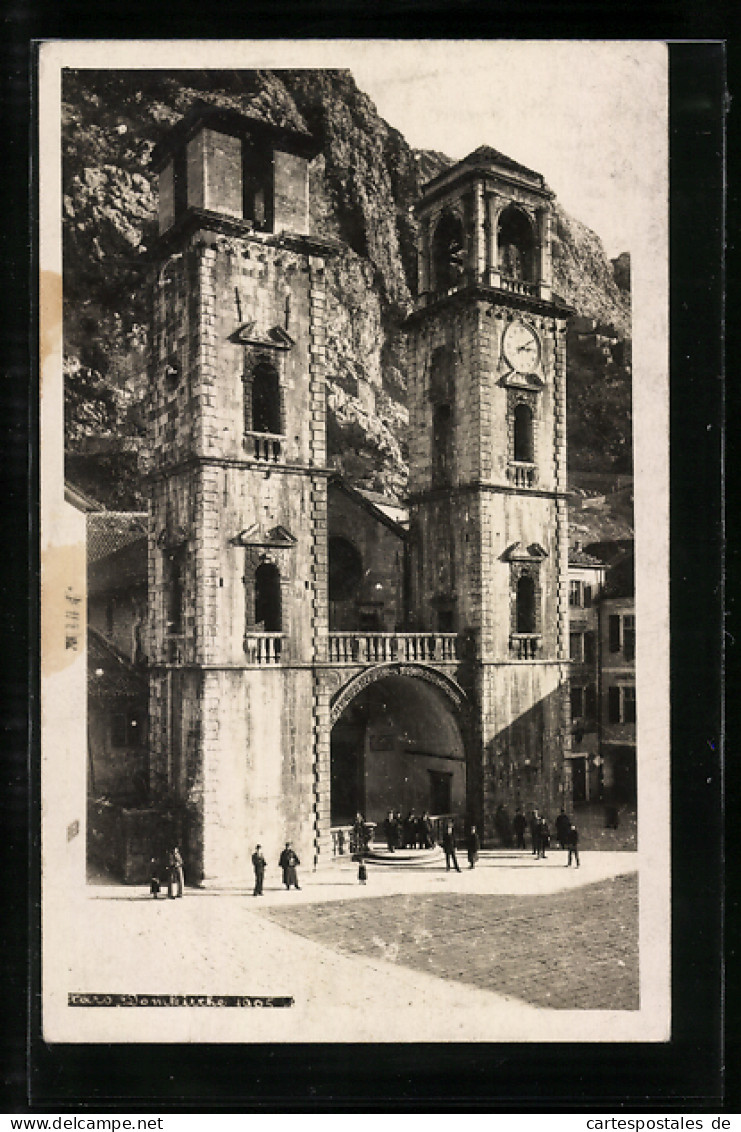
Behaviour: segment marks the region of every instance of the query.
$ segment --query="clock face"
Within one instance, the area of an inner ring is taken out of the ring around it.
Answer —
[[[503,342],[503,350],[506,360],[516,372],[525,374],[532,372],[537,368],[540,358],[540,343],[534,330],[524,322],[517,321],[510,324],[505,331]]]

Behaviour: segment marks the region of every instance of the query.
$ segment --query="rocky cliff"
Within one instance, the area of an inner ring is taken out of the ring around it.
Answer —
[[[312,230],[338,239],[342,251],[329,265],[328,390],[328,437],[331,462],[357,484],[396,496],[403,495],[407,473],[405,445],[405,343],[399,328],[416,284],[415,223],[410,209],[423,183],[450,162],[442,153],[412,151],[402,136],[379,117],[371,100],[358,89],[349,71],[153,72],[69,71],[63,83],[64,271],[68,475],[107,505],[138,506],[142,497],[135,452],[143,436],[149,314],[148,292],[155,235],[156,187],[149,161],[152,148],[198,97],[274,122],[308,129],[320,140],[322,152],[312,165]],[[556,290],[582,316],[570,334],[569,426],[573,469],[630,472],[629,260],[623,255],[610,264],[596,234],[558,209],[554,255]]]

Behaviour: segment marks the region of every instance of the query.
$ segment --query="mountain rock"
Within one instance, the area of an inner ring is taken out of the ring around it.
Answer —
[[[150,287],[156,231],[156,185],[149,161],[153,147],[198,98],[314,134],[322,147],[310,170],[312,231],[338,240],[342,251],[328,263],[329,319],[327,334],[329,461],[358,486],[401,498],[406,484],[406,347],[401,325],[416,285],[416,223],[411,210],[423,184],[452,162],[442,153],[412,150],[400,133],[379,117],[372,101],[359,90],[348,70],[130,72],[85,70],[65,72],[63,88],[64,334],[68,375],[66,441],[72,465],[94,495],[97,461],[107,461],[98,494],[106,494],[120,446],[131,507],[143,504],[141,488],[130,468],[132,447],[144,436]],[[554,253],[555,290],[594,328],[569,333],[569,347],[577,363],[569,387],[569,423],[572,464],[608,472],[630,468],[629,259],[623,255],[610,264],[598,236],[558,207]],[[106,456],[89,452],[92,438],[109,441]]]

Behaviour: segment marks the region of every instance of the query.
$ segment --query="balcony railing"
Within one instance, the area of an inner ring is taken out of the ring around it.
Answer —
[[[508,277],[502,274],[501,279],[501,289],[511,293],[529,296],[538,296],[538,284]]]
[[[245,446],[249,449],[256,460],[275,463],[280,459],[284,437],[280,435],[261,432],[245,432],[244,437]]]
[[[540,650],[541,644],[541,636],[537,634],[516,633],[511,635],[510,640],[510,650],[514,652],[516,660],[531,660],[536,658]]]
[[[458,639],[455,633],[442,634],[403,633],[399,634],[343,632],[329,633],[328,642],[329,662],[336,664],[372,664],[397,661],[438,663],[455,662],[458,658]]]
[[[508,478],[513,485],[518,488],[526,488],[533,487],[536,482],[536,469],[535,465],[529,462],[517,461],[510,461],[508,465],[507,472]]]
[[[244,649],[248,663],[263,666],[278,665],[284,653],[284,643],[285,639],[282,634],[268,633],[255,633],[246,634],[244,638]]]

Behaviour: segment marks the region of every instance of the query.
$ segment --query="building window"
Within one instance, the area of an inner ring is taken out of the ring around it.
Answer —
[[[279,570],[273,563],[262,563],[255,572],[254,622],[256,630],[271,633],[278,633],[282,631],[281,589]]]
[[[533,578],[528,574],[522,574],[518,580],[516,592],[516,632],[523,634],[536,634],[536,622],[535,583]]]
[[[360,553],[350,541],[341,537],[329,537],[328,546],[329,602],[338,602],[355,600],[363,577],[363,565]]]
[[[571,607],[588,608],[592,606],[592,586],[579,580],[571,580],[569,584],[569,603]]]
[[[632,662],[635,658],[635,616],[611,614],[609,618],[609,652],[616,653],[622,651],[626,661]]]
[[[570,632],[570,659],[575,662],[582,663],[584,659],[583,650],[583,634],[579,632]]]
[[[183,634],[184,618],[185,574],[185,546],[181,545],[166,552],[167,592],[167,632],[171,635],[179,635]]]
[[[529,406],[523,403],[518,403],[514,412],[514,460],[520,462],[534,462],[533,425],[533,414]]]
[[[612,724],[636,724],[636,696],[635,685],[615,685],[608,688],[608,722]]]
[[[532,225],[526,214],[517,205],[509,205],[502,213],[499,220],[497,234],[500,270],[508,278],[530,282],[535,282],[535,243]]]
[[[452,476],[453,444],[452,410],[450,404],[437,404],[433,410],[433,450],[432,481],[434,486],[450,484]]]
[[[636,690],[634,686],[625,686],[622,688],[623,696],[623,722],[630,724],[636,724]]]
[[[594,665],[596,662],[596,635],[594,631],[586,631],[583,636],[583,642],[584,652],[583,659],[585,664]]]
[[[140,714],[134,712],[130,713],[118,713],[113,715],[111,719],[111,745],[115,748],[139,747],[143,745],[145,740],[144,731],[144,720]]]
[[[626,615],[623,619],[623,651],[626,661],[633,661],[635,658],[635,615]]]
[[[460,283],[464,274],[464,241],[463,226],[460,218],[450,213],[445,213],[436,227],[432,240],[432,250],[433,288],[437,291],[446,291]]]
[[[583,718],[585,713],[585,691],[584,687],[578,687],[572,686],[570,691],[571,701],[571,717],[573,721]]]
[[[245,423],[246,431],[278,435],[282,434],[280,386],[278,372],[271,364],[261,363],[255,367],[252,380],[249,401],[245,414]],[[249,420],[247,411],[249,407]]]

